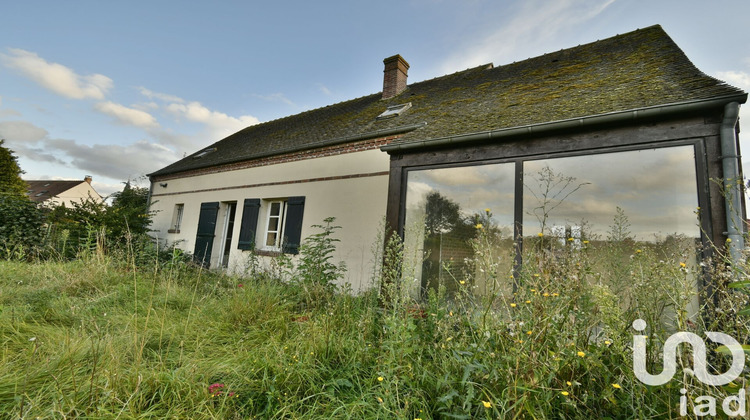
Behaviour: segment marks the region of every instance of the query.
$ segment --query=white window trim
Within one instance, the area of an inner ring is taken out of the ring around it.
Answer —
[[[171,229],[175,231],[175,232],[179,232],[181,226],[184,213],[184,203],[178,203],[180,204],[175,204]]]
[[[284,237],[287,206],[287,199],[277,199],[275,200],[264,200],[266,204],[266,213],[264,234],[262,238],[263,244],[262,250],[273,251],[281,251]],[[271,213],[274,202],[280,205],[280,211],[278,216],[273,216]],[[274,245],[268,245],[268,235],[271,233],[276,233],[276,239]],[[277,226],[279,230],[270,230],[272,218],[278,218],[279,220]]]

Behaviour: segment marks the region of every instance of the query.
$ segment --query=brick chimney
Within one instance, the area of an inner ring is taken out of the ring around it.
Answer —
[[[88,183],[89,184],[91,184],[92,180],[92,176],[88,175],[87,174],[84,178],[84,181]]]
[[[407,88],[407,73],[410,65],[399,55],[396,55],[391,57],[384,59],[384,75],[382,99],[388,99],[397,95]]]

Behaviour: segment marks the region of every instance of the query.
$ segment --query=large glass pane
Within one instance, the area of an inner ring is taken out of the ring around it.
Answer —
[[[442,284],[450,295],[461,287],[480,293],[512,290],[509,278],[513,265],[514,167],[512,163],[411,171],[408,173],[406,202],[405,243],[407,253],[404,270],[413,270],[412,276],[417,281],[411,290],[418,291],[436,290]],[[480,259],[475,256],[473,244],[480,237],[488,243],[490,249]]]
[[[541,160],[524,162],[523,224],[524,242],[524,267],[528,278],[535,276],[560,279],[560,275],[549,271],[556,268],[567,278],[586,278],[609,288],[621,301],[624,307],[639,311],[655,311],[651,317],[656,318],[674,310],[665,309],[665,302],[675,308],[694,307],[697,301],[696,279],[700,231],[697,213],[698,199],[693,146],[674,147]]]

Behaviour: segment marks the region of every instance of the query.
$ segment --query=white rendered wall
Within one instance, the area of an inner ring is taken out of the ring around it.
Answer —
[[[310,225],[321,224],[326,217],[336,217],[335,225],[341,226],[334,237],[340,239],[334,261],[344,261],[348,267],[345,282],[350,284],[355,293],[370,287],[370,276],[374,262],[371,249],[377,238],[386,211],[389,160],[388,155],[378,150],[365,151],[211,174],[201,175],[154,182],[151,209],[157,212],[153,219],[152,227],[162,243],[176,244],[182,249],[193,253],[201,202],[237,202],[237,210],[232,237],[229,272],[243,272],[249,252],[237,249],[244,200],[248,198],[270,199],[297,196],[306,196],[303,220],[302,239],[316,232]],[[225,206],[221,205],[218,217],[211,264],[214,268],[219,265],[219,253]],[[180,233],[169,233],[176,204],[185,204]],[[258,230],[262,232],[265,228],[266,208],[260,207]],[[314,180],[332,177],[337,179]],[[270,260],[262,258],[267,265]],[[166,181],[167,187],[160,186]]]

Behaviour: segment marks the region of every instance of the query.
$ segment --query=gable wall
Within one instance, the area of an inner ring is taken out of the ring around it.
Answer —
[[[73,203],[79,204],[82,200],[84,201],[90,198],[98,202],[102,201],[101,197],[88,182],[81,182],[80,184],[44,201],[44,206],[56,206],[65,203],[66,206],[71,207]]]

